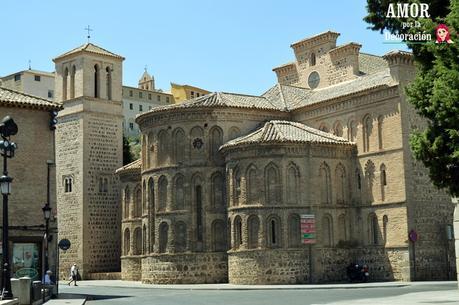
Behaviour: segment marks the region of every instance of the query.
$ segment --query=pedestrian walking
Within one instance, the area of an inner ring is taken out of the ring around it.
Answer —
[[[69,287],[71,283],[74,282],[74,286],[78,286],[77,284],[78,270],[77,265],[74,263],[71,268],[70,271],[70,282],[68,283]]]

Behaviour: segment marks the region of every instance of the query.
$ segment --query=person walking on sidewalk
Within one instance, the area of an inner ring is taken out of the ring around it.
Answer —
[[[71,283],[74,282],[74,286],[78,286],[77,283],[78,269],[76,264],[74,263],[71,268],[70,271],[70,282],[68,283],[69,287]]]

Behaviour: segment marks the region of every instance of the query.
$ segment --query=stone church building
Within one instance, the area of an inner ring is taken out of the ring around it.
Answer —
[[[142,143],[141,159],[121,168],[121,93],[122,57],[89,43],[56,58],[56,97],[63,105],[56,134],[59,219],[60,235],[71,237],[75,242],[61,267],[76,260],[85,274],[117,270],[121,259],[121,278],[149,283],[212,283],[259,284],[325,282],[343,280],[346,275],[346,267],[351,261],[369,264],[372,280],[418,280],[455,278],[454,243],[447,238],[446,227],[452,223],[453,207],[447,194],[433,187],[424,168],[413,159],[409,146],[409,133],[425,124],[406,101],[404,87],[414,78],[415,70],[411,54],[399,51],[389,53],[381,57],[358,52],[361,46],[355,42],[337,46],[338,33],[329,31],[291,44],[296,60],[273,69],[279,82],[259,96],[220,92],[212,93],[178,104],[157,107],[137,117]],[[301,223],[304,215],[313,215],[315,221],[314,244],[304,244]]]

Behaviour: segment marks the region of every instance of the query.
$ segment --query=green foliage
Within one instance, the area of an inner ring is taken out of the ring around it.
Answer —
[[[130,151],[132,158],[133,161],[138,159],[140,158],[141,148],[140,137],[138,136],[134,137],[129,137],[128,140],[130,148]]]
[[[134,161],[133,156],[131,152],[129,143],[127,138],[123,136],[123,165],[124,165],[128,164]]]
[[[424,130],[415,131],[410,138],[410,142],[415,158],[422,161],[429,170],[429,175],[435,185],[440,188],[447,188],[451,195],[459,196],[459,38],[457,34],[459,27],[459,0],[443,1],[422,1],[430,4],[429,12],[432,19],[417,19],[421,23],[421,28],[413,28],[409,31],[423,31],[435,37],[435,27],[440,23],[444,23],[448,26],[453,44],[438,44],[431,42],[424,44],[412,44],[407,42],[408,47],[412,49],[418,70],[416,78],[407,89],[408,101],[412,103],[419,114],[428,119],[428,127]],[[369,13],[364,20],[372,24],[371,29],[382,31],[387,30],[393,33],[403,33],[401,26],[402,19],[398,21],[385,17],[389,1],[368,0],[367,8]]]

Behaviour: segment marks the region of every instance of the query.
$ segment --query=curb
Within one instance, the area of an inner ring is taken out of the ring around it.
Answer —
[[[142,284],[141,286],[133,285],[93,285],[89,284],[87,285],[80,283],[79,287],[97,287],[118,288],[141,289],[171,290],[186,290],[190,291],[193,290],[210,291],[214,290],[218,291],[227,290],[229,291],[234,290],[252,290],[256,291],[267,290],[309,290],[332,289],[358,289],[381,288],[400,288],[410,286],[410,283],[397,283],[381,285],[375,284],[374,285],[368,284],[358,285],[360,284],[349,284],[325,285],[283,286],[278,286],[274,285],[270,286],[247,286],[249,287],[239,286],[233,287],[231,286],[199,287],[194,287],[187,285],[183,285],[182,287],[163,285],[165,286]]]

